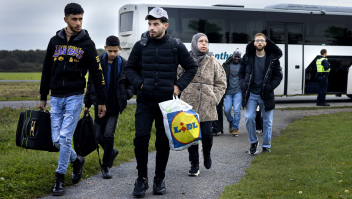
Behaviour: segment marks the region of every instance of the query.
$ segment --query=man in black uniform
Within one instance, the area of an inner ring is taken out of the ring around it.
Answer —
[[[137,41],[132,50],[127,63],[126,70],[130,81],[138,92],[137,95],[137,108],[135,116],[135,127],[136,131],[134,140],[135,154],[137,162],[138,175],[133,193],[134,196],[140,197],[145,195],[145,191],[149,188],[147,174],[148,152],[148,145],[150,137],[150,133],[153,122],[155,119],[156,135],[156,140],[155,144],[156,150],[156,164],[153,190],[153,194],[160,195],[165,194],[165,184],[164,180],[166,167],[169,155],[169,142],[164,130],[163,117],[160,109],[158,103],[172,99],[172,95],[179,95],[182,90],[190,83],[197,71],[197,66],[193,60],[185,46],[178,39],[170,38],[166,30],[168,26],[168,17],[167,13],[164,9],[156,7],[149,12],[145,19],[148,20],[149,30],[143,34],[141,40]],[[184,74],[177,80],[177,69],[179,63],[185,70]]]
[[[326,49],[322,49],[320,53],[322,55],[317,59],[316,63],[317,69],[317,77],[319,81],[319,91],[318,93],[316,105],[319,106],[329,106],[331,105],[325,102],[325,101],[328,84],[328,77],[330,70],[330,65],[327,58],[327,51]]]

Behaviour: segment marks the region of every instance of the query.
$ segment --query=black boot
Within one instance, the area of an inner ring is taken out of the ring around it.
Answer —
[[[119,152],[118,150],[114,148],[113,150],[111,162],[109,163],[109,167],[110,169],[113,165],[115,159]]]
[[[212,164],[212,162],[210,154],[211,154],[210,151],[211,150],[205,150],[203,149],[204,165],[206,169],[210,169]]]
[[[102,167],[102,174],[104,179],[111,179],[112,177],[109,167]]]
[[[82,176],[82,168],[85,162],[85,159],[82,157],[78,155],[77,156],[77,157],[75,161],[73,163],[72,181],[73,184],[77,184],[80,180]]]
[[[65,176],[64,174],[56,173],[55,176],[55,181],[54,188],[52,194],[52,196],[60,196],[65,195],[64,182],[64,176]]]

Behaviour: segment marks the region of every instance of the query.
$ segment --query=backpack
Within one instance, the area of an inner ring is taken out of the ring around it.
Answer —
[[[95,127],[93,123],[93,120],[89,114],[84,114],[83,118],[80,119],[75,130],[73,138],[74,144],[74,148],[77,154],[83,157],[87,156],[88,155],[95,150],[97,150],[99,158],[99,162],[101,166],[101,162],[99,152],[99,148],[98,143],[95,136]]]

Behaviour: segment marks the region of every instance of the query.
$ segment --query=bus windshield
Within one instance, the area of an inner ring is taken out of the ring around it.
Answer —
[[[120,15],[120,32],[132,31],[133,19],[133,12],[127,12]]]

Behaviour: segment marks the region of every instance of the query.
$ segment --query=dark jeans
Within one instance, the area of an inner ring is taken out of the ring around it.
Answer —
[[[203,154],[203,156],[208,155],[210,155],[211,150],[213,142],[212,125],[212,121],[209,121],[205,122],[200,122],[200,126],[202,138]],[[189,161],[199,163],[199,149],[198,145],[192,145],[192,146],[188,148],[189,156]]]
[[[323,76],[318,78],[319,82],[319,89],[317,99],[317,104],[321,104],[325,103],[326,94],[328,85],[328,75],[323,75]]]
[[[135,127],[136,131],[134,141],[135,150],[134,148],[137,163],[138,177],[147,177],[148,167],[147,169],[148,159],[148,149],[151,130],[153,122],[155,119],[156,137],[155,145],[156,149],[156,161],[155,176],[164,179],[165,177],[165,171],[167,164],[170,150],[169,143],[168,139],[165,133],[163,122],[163,117],[159,107],[158,103],[154,102],[150,102],[140,97],[137,97],[137,107],[135,115]]]
[[[95,122],[96,134],[96,138],[104,150],[103,162],[102,167],[108,167],[112,159],[114,142],[114,135],[116,127],[119,114],[114,114],[116,115],[106,115],[103,124],[99,124]]]

